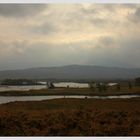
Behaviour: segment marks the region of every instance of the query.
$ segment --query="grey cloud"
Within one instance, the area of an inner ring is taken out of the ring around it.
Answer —
[[[120,6],[125,6],[126,8],[135,9],[138,7],[138,4],[122,4],[124,5],[121,4]]]
[[[129,20],[136,23],[140,22],[140,7],[139,7],[137,8],[136,8],[135,12],[133,14],[129,14],[128,16],[128,20]]]
[[[46,22],[41,25],[36,26],[32,27],[31,27],[30,31],[33,33],[36,33],[48,35],[49,33],[49,35],[58,31],[58,29],[57,25],[55,25],[52,23]]]
[[[94,14],[98,14],[99,10],[99,9],[92,6],[95,4],[91,4],[88,8],[85,9],[82,5],[79,7],[81,12],[84,14],[89,14],[87,15],[91,14],[93,15]]]
[[[1,66],[7,68],[6,65],[7,63],[9,69],[14,68],[24,68],[29,67],[46,66],[57,65],[78,64],[89,64],[93,65],[114,66],[120,66],[125,67],[129,66],[133,67],[140,66],[139,62],[140,56],[140,51],[139,47],[140,41],[132,39],[130,40],[121,41],[117,44],[121,47],[113,49],[107,46],[113,44],[114,40],[113,38],[109,37],[101,37],[97,43],[94,43],[94,40],[89,42],[90,41],[72,43],[68,44],[61,44],[57,45],[38,43],[29,45],[28,43],[24,42],[17,43],[13,43],[13,46],[14,44],[16,50],[19,45],[19,48],[24,47],[24,53],[20,54],[18,53],[14,53],[2,61],[5,66],[3,65]],[[102,44],[103,47],[97,49],[96,46]],[[88,49],[85,47],[89,45]]]
[[[4,42],[0,41],[0,48],[1,52],[0,50],[1,58],[2,56],[5,60],[5,58],[11,56],[9,55],[13,55],[22,54],[20,53],[24,52],[25,47],[29,46],[28,45],[28,42],[26,41],[18,41],[8,42]]]
[[[48,58],[51,58],[51,50],[48,44],[37,43],[35,44],[28,44],[28,42],[24,41],[20,42],[14,42],[10,44],[4,44],[6,45],[2,47],[6,49],[10,48],[7,50],[3,51],[4,55],[0,55],[1,57],[0,61],[1,67],[1,69],[20,69],[33,67],[46,65],[47,67],[47,64],[50,60],[50,62],[52,61]],[[23,53],[20,53],[21,48],[23,51]],[[0,45],[1,47],[1,43],[0,41]]]
[[[134,15],[135,21],[140,21],[140,7],[138,8],[137,9]]]
[[[140,64],[138,60],[140,60],[140,40],[135,38],[121,38],[117,40],[115,38],[109,37],[100,37],[96,45],[98,49],[92,49],[94,50],[89,52],[88,61],[87,63],[89,64],[89,63],[93,65],[95,64],[100,65],[107,66],[111,66],[128,67],[134,68],[136,67],[140,67]]]
[[[123,63],[124,61],[124,65],[127,65],[131,67],[140,67],[140,62],[139,64],[140,56],[140,40],[135,38],[136,39],[132,38],[130,39],[122,41],[124,40],[121,40],[120,44],[121,48],[119,49],[119,53],[118,57],[119,55],[118,59],[122,60]]]
[[[116,12],[116,8],[120,7],[121,6],[123,5],[115,4],[96,4],[96,7],[95,4],[91,4],[87,9],[83,8],[81,8],[81,10],[83,13],[90,14],[101,14],[99,13],[105,10],[111,12]]]
[[[106,47],[114,44],[115,42],[114,38],[113,38],[109,36],[103,36],[99,38],[98,43]]]
[[[0,15],[6,17],[4,16],[9,17],[20,17],[22,18],[24,16],[28,16],[35,15],[42,11],[47,6],[44,4],[0,4]]]
[[[110,19],[109,15],[108,14],[108,18],[104,17],[101,17],[100,14],[106,12],[104,11],[108,11],[109,14],[114,14],[115,16],[117,9],[116,11],[116,6],[118,9],[119,5],[114,5],[108,4],[104,5],[100,4],[95,6],[95,4],[90,4],[92,5],[87,8],[82,7],[84,6],[79,6],[77,11],[72,12],[68,15],[67,16],[66,21],[69,25],[69,23],[76,25],[77,25],[78,28],[79,26],[80,25],[85,22],[89,24],[90,27],[91,25],[101,28],[106,28],[104,27],[109,26],[120,25],[120,21],[118,19],[114,20]]]
[[[93,18],[94,15],[98,14],[98,9],[91,6],[90,7],[90,8],[85,9],[82,5],[78,5],[77,8],[77,10],[69,12],[69,14],[65,17],[67,21],[67,22],[74,23],[80,22],[86,20],[91,19],[89,18]]]
[[[94,18],[90,20],[90,22],[97,26],[102,26],[102,27],[106,24],[107,24],[108,21],[104,19],[98,18]]]
[[[107,10],[111,12],[117,12],[117,9],[120,8],[126,9],[124,8],[131,9],[136,9],[138,6],[138,4],[129,4],[123,3],[125,4],[103,4],[102,6]]]

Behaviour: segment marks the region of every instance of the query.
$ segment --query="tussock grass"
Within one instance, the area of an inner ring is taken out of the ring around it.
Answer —
[[[16,102],[0,105],[0,135],[3,136],[140,136],[140,109],[139,111],[140,103],[140,98],[135,98],[131,99],[113,99],[109,100],[109,99],[105,100],[89,99],[57,99],[42,101],[36,101]]]

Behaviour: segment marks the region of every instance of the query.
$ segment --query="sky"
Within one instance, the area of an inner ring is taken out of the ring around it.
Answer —
[[[89,3],[79,4],[0,4],[0,70],[13,69],[24,69],[34,67],[44,67],[57,66],[77,64],[82,65],[95,65],[113,67],[119,67],[140,68],[140,4],[89,4]]]

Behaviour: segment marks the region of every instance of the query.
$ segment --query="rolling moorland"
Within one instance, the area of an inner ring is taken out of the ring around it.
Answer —
[[[108,99],[104,100],[96,99],[56,99],[43,101],[17,102],[9,103],[0,105],[0,135],[3,136],[140,136],[140,109],[139,111],[140,103],[140,98],[134,98],[130,99]]]
[[[139,111],[140,103],[140,99],[138,96],[137,98],[125,99],[88,99],[90,98],[81,99],[67,98],[57,99],[38,101],[17,101],[4,104],[0,104],[0,135],[3,136],[140,136],[140,109]],[[72,93],[81,94],[79,95],[86,93],[87,91],[91,94],[85,94],[90,96],[95,95],[118,95],[126,93],[127,94],[131,92],[131,94],[137,93],[138,95],[140,92],[140,87],[132,86],[131,88],[127,86],[121,86],[118,90],[117,85],[109,88],[106,92],[99,92],[97,88],[93,90],[94,89],[85,89],[65,88],[49,89],[28,91],[22,93],[14,91],[0,93],[7,96],[27,95],[38,95],[44,92],[44,95],[50,95],[54,94],[61,95],[63,92],[63,95],[68,95]]]

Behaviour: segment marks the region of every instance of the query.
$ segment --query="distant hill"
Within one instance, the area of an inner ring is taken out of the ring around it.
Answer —
[[[32,68],[20,70],[10,70],[0,71],[0,79],[13,78],[23,78],[40,79],[133,79],[140,76],[140,68],[127,68],[109,67],[98,66],[82,65],[68,65],[68,66],[50,67]]]

